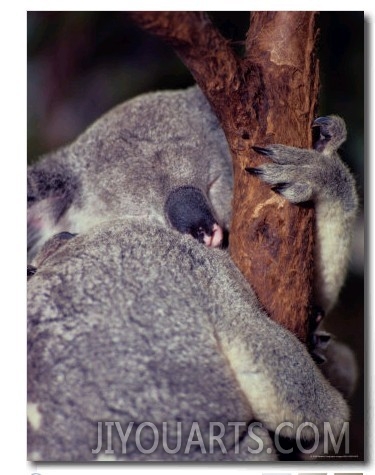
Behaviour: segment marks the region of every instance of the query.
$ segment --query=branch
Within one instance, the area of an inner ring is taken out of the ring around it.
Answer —
[[[233,220],[231,230],[231,249],[232,257],[256,291],[260,300],[272,317],[305,341],[307,336],[309,308],[312,300],[314,269],[314,213],[312,208],[304,208],[292,205],[259,183],[256,178],[246,176],[242,171],[249,163],[258,164],[260,159],[247,148],[246,153],[239,153],[234,163],[235,177],[233,209]],[[253,129],[251,144],[280,143],[302,147],[311,147],[311,125],[315,116],[319,87],[318,64],[314,51],[317,35],[315,12],[257,12],[252,14],[252,19],[246,42],[246,69],[250,72],[256,70],[261,84],[250,77],[251,103],[250,107],[258,113],[257,127]]]
[[[130,16],[139,26],[161,38],[173,47],[194,77],[197,83],[205,93],[214,109],[220,112],[223,100],[231,97],[232,92],[238,88],[240,81],[237,73],[240,68],[240,62],[231,49],[230,44],[215,28],[205,13],[201,12],[131,12]]]
[[[317,34],[315,12],[253,12],[246,43],[245,59],[237,59],[228,41],[221,36],[203,12],[140,12],[130,14],[139,25],[170,43],[190,70],[218,116],[232,152],[234,175],[233,219],[231,228],[230,251],[233,259],[257,293],[258,297],[270,316],[305,341],[307,336],[309,307],[311,303],[313,284],[313,234],[314,218],[313,209],[294,206],[273,192],[266,186],[243,171],[245,167],[258,165],[261,160],[252,150],[251,146],[277,142],[304,147],[311,146],[311,126],[315,113],[319,86],[318,63],[314,51]]]

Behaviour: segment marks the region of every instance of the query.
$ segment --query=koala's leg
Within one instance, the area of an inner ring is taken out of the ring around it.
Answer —
[[[324,430],[324,423],[328,423],[336,436],[342,431],[344,424],[350,419],[347,405],[340,393],[326,380],[302,344],[291,334],[273,322],[265,315],[259,318],[253,313],[251,317],[234,317],[232,321],[226,328],[217,326],[217,331],[221,342],[221,346],[253,411],[254,419],[259,420],[269,431],[281,431],[280,434],[287,437],[296,438],[302,424],[312,424],[302,432],[302,438],[309,440],[314,439],[313,424],[321,434]]]
[[[323,308],[327,312],[331,309],[337,299],[345,277],[349,258],[352,230],[357,210],[358,202],[354,179],[349,170],[336,152],[337,147],[345,140],[346,133],[344,121],[336,115],[317,119],[314,124],[320,127],[321,137],[317,143],[317,150],[300,149],[283,145],[272,145],[265,147],[254,147],[255,151],[269,157],[273,163],[267,163],[254,168],[248,168],[247,171],[271,185],[273,190],[295,204],[309,201],[313,201],[316,209],[317,228],[316,263],[316,294],[315,303]]]

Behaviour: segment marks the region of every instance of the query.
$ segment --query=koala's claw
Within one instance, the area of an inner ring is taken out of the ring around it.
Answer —
[[[315,348],[326,349],[332,337],[328,332],[322,331],[316,331],[312,336],[312,340],[315,346]]]
[[[322,127],[327,126],[329,126],[331,123],[332,125],[333,119],[329,116],[323,116],[316,118],[313,123],[313,127],[316,126]]]
[[[333,116],[325,116],[319,117],[314,120],[312,127],[319,127],[320,131],[320,136],[318,140],[314,143],[314,149],[320,152],[328,151],[326,152],[330,153],[338,149],[341,144],[345,141],[347,133],[345,123],[339,116],[331,115]]]
[[[272,172],[272,165],[268,164],[258,167],[260,168],[254,167],[248,167],[244,169],[252,175],[262,177],[263,181],[273,186],[270,187],[275,193],[283,195],[283,193],[293,186],[290,182],[282,181],[278,182],[278,178],[276,179],[276,183],[274,183]],[[274,174],[278,176],[277,169],[274,168]],[[282,171],[281,167],[278,171]]]
[[[316,331],[311,335],[310,342],[310,352],[312,357],[317,364],[323,364],[327,359],[323,353],[327,348],[330,343],[331,339],[331,335],[329,333],[322,331]]]
[[[273,151],[270,148],[264,147],[253,146],[252,149],[257,153],[268,156],[272,156],[273,155]]]
[[[324,142],[325,145],[331,139],[333,134],[331,130],[332,123],[332,119],[328,117],[318,117],[313,123],[313,127],[319,127],[320,134],[320,138],[319,139],[316,143],[315,145]]]
[[[320,365],[326,362],[327,360],[327,358],[323,355],[316,351],[313,351],[311,354],[312,357],[315,362],[319,365]]]
[[[285,191],[291,186],[290,183],[281,183],[277,185],[272,187],[271,189],[276,193],[281,194]]]
[[[310,307],[309,316],[309,332],[310,334],[315,332],[325,316],[325,312],[324,309],[319,306],[314,305]]]
[[[268,157],[273,161],[271,162],[281,165],[294,165],[309,164],[311,160],[308,153],[306,155],[306,150],[298,148],[288,146],[280,144],[271,144],[263,147],[259,146],[252,146],[253,150],[257,153]]]
[[[309,334],[307,344],[310,353],[312,357],[317,364],[323,364],[327,359],[324,353],[330,343],[331,339],[331,334],[317,329],[320,324],[326,315],[324,311],[321,307],[313,305],[309,312]]]
[[[330,334],[324,331],[316,331],[311,334],[309,344],[308,344],[311,356],[317,364],[322,364],[327,360],[326,356],[323,354],[326,349],[330,343],[332,338]]]
[[[249,167],[245,168],[246,172],[259,177],[261,180],[270,185],[273,191],[281,195],[291,202],[296,204],[306,202],[311,200],[313,195],[313,190],[311,182],[308,175],[309,170],[306,171],[302,165],[292,164],[284,164],[280,163],[288,153],[289,148],[278,145],[272,147],[272,160],[278,163],[267,163],[254,167]]]
[[[253,175],[263,175],[263,171],[259,168],[252,167],[249,167],[245,168],[245,171]]]

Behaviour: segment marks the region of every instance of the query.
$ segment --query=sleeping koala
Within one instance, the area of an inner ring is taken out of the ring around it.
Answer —
[[[147,94],[117,107],[94,124],[72,144],[44,158],[28,171],[28,243],[30,259],[28,290],[28,399],[29,459],[38,461],[143,460],[209,461],[234,460],[274,461],[283,453],[278,435],[306,444],[317,454],[316,433],[323,434],[328,422],[335,438],[341,435],[349,418],[347,403],[323,375],[323,370],[341,390],[350,393],[355,365],[350,351],[344,363],[353,369],[335,381],[329,361],[318,368],[304,346],[292,334],[268,318],[255,295],[222,246],[230,223],[232,186],[231,159],[224,135],[202,92],[196,87],[183,91]],[[358,202],[353,179],[335,152],[345,136],[343,121],[336,117],[316,119],[321,135],[314,150],[302,150],[279,145],[256,149],[274,162],[250,170],[294,203],[313,199],[317,207],[318,257],[317,296],[319,305],[328,310],[335,303],[346,269],[350,233]],[[328,231],[338,233],[334,238],[340,252],[332,256]],[[330,344],[330,355],[343,349],[334,342]],[[299,427],[307,422],[311,425],[300,432]]]
[[[184,92],[159,93],[142,96],[117,107],[94,124],[72,144],[46,157],[30,169],[28,175],[28,241],[29,255],[33,257],[48,238],[62,230],[80,234],[87,231],[95,224],[123,217],[146,217],[151,221],[189,233],[207,245],[218,246],[223,238],[223,228],[228,228],[231,211],[232,177],[230,155],[224,134],[203,95],[196,87]]]

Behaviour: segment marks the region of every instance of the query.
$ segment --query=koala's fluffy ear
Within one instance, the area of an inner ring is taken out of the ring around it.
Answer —
[[[73,202],[78,186],[78,181],[72,172],[66,167],[52,158],[49,157],[28,170],[27,187],[27,200],[28,210],[27,214],[28,252],[30,258],[34,257],[44,240],[52,234],[60,231],[56,225]]]

